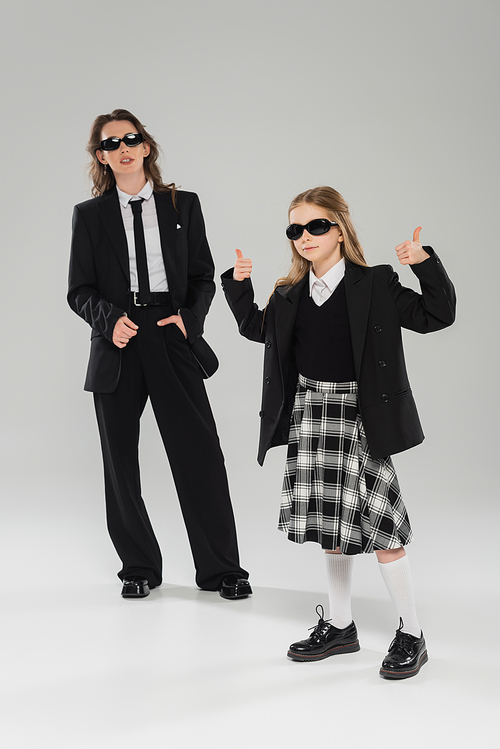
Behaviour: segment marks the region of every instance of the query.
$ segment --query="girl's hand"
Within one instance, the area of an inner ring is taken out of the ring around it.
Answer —
[[[413,241],[407,241],[399,245],[395,249],[399,260],[402,265],[411,265],[418,264],[430,257],[428,253],[423,250],[419,237],[422,227],[419,227],[414,230],[413,237]]]
[[[240,249],[236,249],[237,260],[236,260],[233,273],[233,279],[238,281],[242,281],[246,278],[250,278],[251,273],[252,269],[252,263],[251,259],[245,258],[244,259],[243,254]]]

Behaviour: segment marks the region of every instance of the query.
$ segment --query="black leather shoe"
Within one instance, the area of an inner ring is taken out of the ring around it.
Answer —
[[[229,600],[234,600],[246,598],[250,595],[252,595],[252,589],[248,580],[244,578],[240,578],[236,575],[230,575],[223,578],[220,587],[219,592],[222,597]]]
[[[390,646],[387,655],[383,661],[379,672],[381,677],[388,679],[404,679],[417,675],[421,667],[428,661],[428,657],[425,640],[422,632],[419,638],[408,633],[402,632],[403,622],[400,618],[400,625]]]
[[[319,619],[318,624],[312,628],[312,634],[305,640],[299,641],[290,645],[287,655],[291,660],[304,662],[320,660],[336,654],[356,652],[360,650],[357,632],[354,622],[342,629],[335,627],[324,620],[324,608],[319,604],[315,609]]]
[[[147,579],[139,578],[123,579],[123,586],[121,594],[123,598],[142,598],[147,597],[150,593],[150,587]]]

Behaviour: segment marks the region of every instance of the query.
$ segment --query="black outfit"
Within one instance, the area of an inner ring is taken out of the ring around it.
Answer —
[[[365,432],[358,409],[358,389],[355,373],[344,278],[328,299],[319,307],[310,296],[308,283],[303,288],[295,323],[295,351],[299,380],[292,413],[278,527],[295,543],[313,541],[330,550],[339,548],[343,554],[369,553],[377,550],[401,547],[411,541],[412,531],[391,457],[373,458],[368,449]]]
[[[344,279],[342,279],[327,301],[320,305],[315,303],[309,292],[309,284],[304,285],[300,300],[295,325],[294,337],[295,359],[297,370],[306,378],[326,382],[349,382],[355,380],[355,375]]]
[[[191,352],[190,343],[195,344],[202,336],[204,320],[215,290],[213,279],[214,266],[206,238],[201,208],[197,197],[194,193],[176,192],[176,209],[170,193],[154,193],[163,256],[170,294],[160,296],[164,306],[135,307],[130,289],[128,247],[116,189],[112,189],[102,196],[77,205],[74,211],[68,299],[71,308],[92,326],[90,358],[84,389],[93,391],[104,460],[107,518],[110,535],[123,564],[119,578],[144,577],[153,588],[162,582],[161,554],[141,496],[138,457],[139,419],[149,396],[169,460],[195,561],[197,584],[203,589],[218,590],[227,574],[246,578],[248,573],[240,567],[235,527],[223,457],[199,367]],[[136,336],[121,350],[112,343],[113,328],[124,312],[139,326]],[[157,327],[157,321],[179,311],[188,334],[188,342],[176,324]]]
[[[431,247],[423,247],[430,257],[421,263],[409,266],[420,282],[422,294],[402,286],[391,265],[363,267],[347,261],[344,279],[355,374],[358,385],[358,403],[370,453],[373,458],[382,458],[408,449],[422,442],[424,437],[407,375],[403,352],[401,327],[424,333],[440,330],[454,323],[456,301],[454,288],[440,260]],[[234,281],[231,268],[222,275],[222,283],[226,298],[238,323],[241,335],[265,344],[264,377],[258,462],[262,465],[268,448],[288,443],[291,416],[298,379],[294,350],[295,324],[303,287],[309,282],[307,276],[296,285],[277,287],[264,312],[255,305],[251,280]]]

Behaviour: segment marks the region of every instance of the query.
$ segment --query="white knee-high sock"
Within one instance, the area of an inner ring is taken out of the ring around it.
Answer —
[[[346,555],[338,553],[325,553],[326,561],[328,584],[329,603],[331,623],[338,628],[345,628],[352,622],[351,599],[351,582],[354,557],[350,555]]]
[[[403,622],[403,631],[408,633],[417,637],[421,637],[421,630],[416,611],[412,577],[408,556],[403,557],[390,563],[379,563],[379,568],[394,605],[397,613],[401,618]]]

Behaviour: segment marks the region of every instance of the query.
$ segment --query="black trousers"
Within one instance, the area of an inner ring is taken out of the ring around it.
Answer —
[[[107,522],[110,535],[123,566],[118,575],[122,580],[132,576],[145,576],[153,587],[162,583],[162,556],[141,493],[138,456],[139,420],[149,397],[170,464],[194,559],[197,585],[203,589],[217,590],[224,575],[235,574],[246,578],[249,574],[240,567],[235,526],[223,456],[203,380],[181,330],[174,323],[159,328],[157,321],[172,314],[172,309],[167,306],[132,307],[130,317],[139,327],[137,333],[122,351],[122,367],[118,388],[111,394],[94,393],[95,405],[101,441],[104,465]]]

